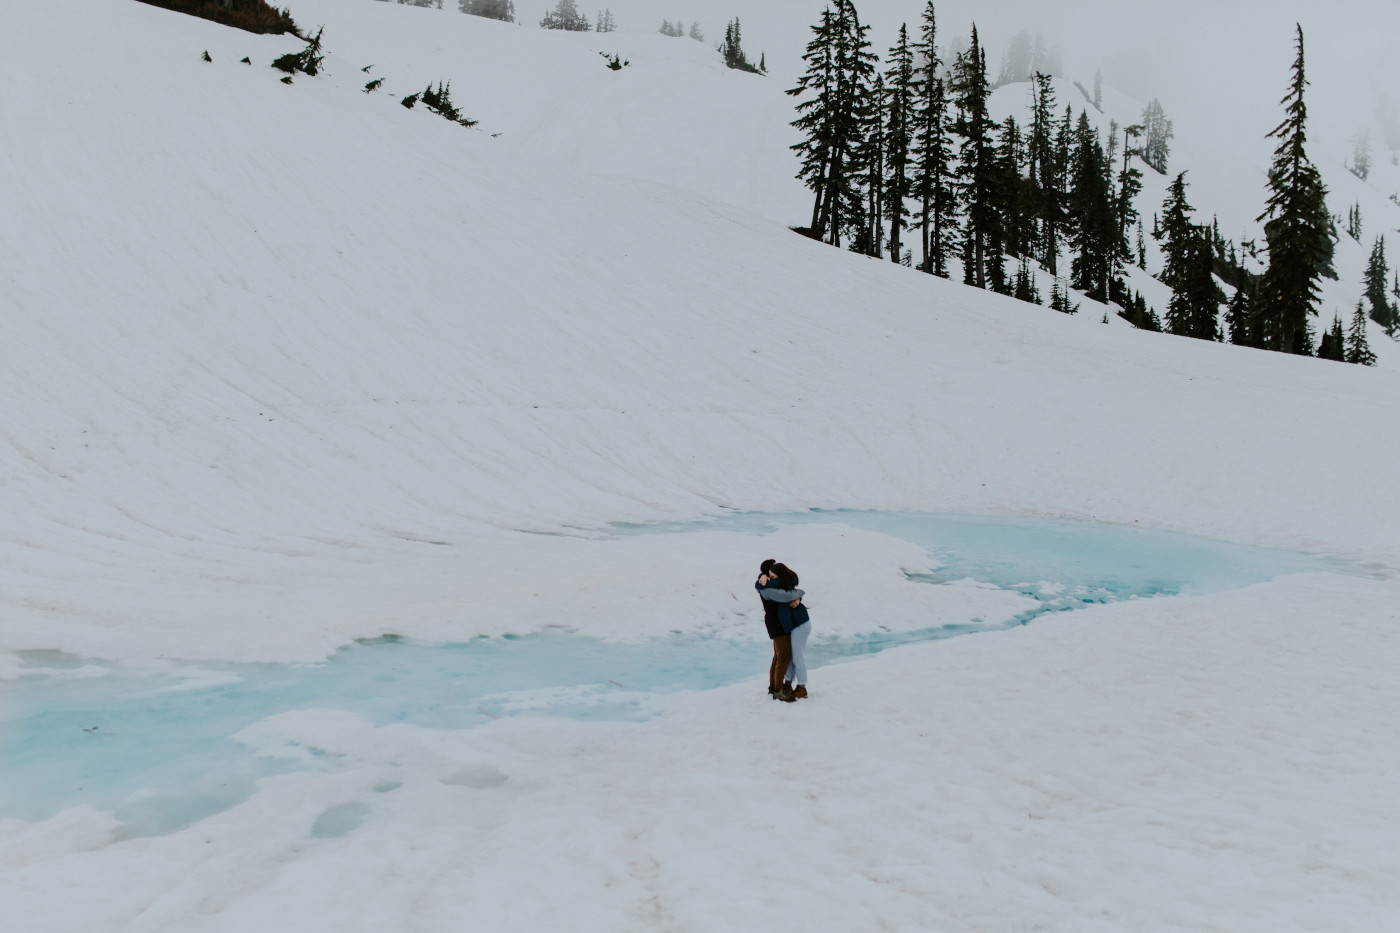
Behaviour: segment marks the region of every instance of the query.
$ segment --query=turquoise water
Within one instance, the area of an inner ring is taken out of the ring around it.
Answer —
[[[398,723],[457,730],[511,715],[539,714],[586,719],[639,719],[651,715],[650,696],[682,690],[704,689],[765,676],[768,657],[763,643],[677,635],[624,645],[578,635],[550,633],[478,639],[460,644],[429,644],[391,637],[355,642],[320,664],[290,665],[209,663],[143,671],[49,652],[23,653],[21,677],[0,683],[0,818],[43,819],[66,807],[86,803],[116,814],[128,836],[170,832],[247,799],[260,778],[292,766],[256,756],[230,736],[272,714],[311,708],[349,710],[377,724]],[[934,585],[968,578],[1031,596],[1038,607],[1006,624],[1024,624],[1040,614],[1124,599],[1228,590],[1294,572],[1344,569],[1317,558],[1135,528],[1060,521],[906,513],[813,511],[793,514],[741,513],[710,521],[669,525],[613,526],[612,535],[677,534],[709,529],[764,535],[785,524],[837,523],[890,535],[927,548],[934,570],[913,578]],[[955,636],[974,629],[931,621],[925,630],[837,640],[814,638],[808,650],[812,668],[906,643]],[[758,540],[754,563],[773,554]]]

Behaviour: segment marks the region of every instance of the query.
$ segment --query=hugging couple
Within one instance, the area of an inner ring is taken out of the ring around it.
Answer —
[[[806,680],[805,648],[811,628],[807,608],[801,603],[805,592],[797,587],[799,580],[798,575],[784,564],[769,559],[762,562],[755,586],[763,602],[765,624],[774,649],[768,692],[773,698],[791,702],[807,697]]]

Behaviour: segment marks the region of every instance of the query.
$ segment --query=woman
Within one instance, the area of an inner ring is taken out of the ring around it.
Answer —
[[[784,564],[776,563],[771,568],[759,592],[763,599],[778,603],[779,620],[783,630],[791,635],[791,656],[782,687],[782,693],[797,698],[805,698],[808,694],[806,688],[807,671],[805,661],[805,647],[810,632],[809,613],[801,601],[805,594],[803,590],[797,588],[799,581],[798,575]]]

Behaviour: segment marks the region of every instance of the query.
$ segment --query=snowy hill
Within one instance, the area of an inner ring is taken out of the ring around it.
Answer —
[[[465,928],[708,929],[707,906],[730,900],[727,925],[755,930],[802,910],[809,929],[854,929],[872,915],[897,928],[1048,928],[1377,929],[1393,912],[1384,833],[1398,802],[1373,777],[1395,767],[1393,666],[1400,490],[1385,481],[1400,412],[1400,365],[1366,369],[1157,335],[1051,312],[820,245],[790,233],[809,205],[791,170],[791,102],[778,83],[726,70],[702,45],[643,35],[563,35],[386,4],[300,0],[295,18],[325,28],[327,74],[283,85],[268,63],[300,42],[241,33],[137,3],[51,0],[10,4],[1,12],[0,341],[5,450],[0,492],[0,677],[18,677],[24,651],[51,649],[138,665],[164,658],[316,661],[355,639],[390,632],[438,642],[561,626],[613,640],[696,629],[754,636],[757,607],[734,608],[760,555],[749,535],[719,531],[620,540],[596,534],[612,522],[687,520],[737,510],[892,509],[1068,517],[1194,533],[1366,562],[1375,578],[1302,577],[1199,600],[1151,600],[832,669],[843,699],[806,726],[768,720],[737,690],[678,699],[669,725],[571,727],[523,719],[469,734],[367,725],[328,713],[268,722],[260,736],[404,762],[427,788],[352,836],[303,847],[299,814],[384,781],[369,769],[279,776],[237,809],[170,836],[114,842],[111,816],[79,807],[34,825],[0,815],[0,857],[22,883],[0,883],[0,912],[36,929],[236,930],[290,915],[300,929]],[[967,599],[912,582],[927,556],[885,535],[808,526],[767,538],[821,585],[831,630],[867,634]],[[1261,187],[1225,200],[1252,171],[1181,144],[1197,207],[1240,225]],[[880,768],[848,774],[839,763],[908,761],[915,774],[950,773],[950,800],[991,827],[992,842]],[[469,815],[435,776],[450,758],[518,777]],[[1242,856],[1209,862],[1208,883],[1172,858],[1205,846],[1223,811]],[[440,80],[479,127],[467,130],[399,100]],[[1284,854],[1308,846],[1342,892],[1308,908],[1317,872]],[[1154,850],[1111,879],[1113,852],[1128,851],[1167,813]],[[773,811],[796,853],[778,864],[756,834]],[[1215,908],[1244,865],[1253,920]],[[770,788],[773,749],[793,741],[779,776],[814,809]],[[1345,794],[1325,793],[1328,748],[1343,762]],[[1286,816],[1302,811],[1331,828],[1317,843]],[[1255,792],[1262,802],[1256,826],[1229,807]],[[1027,792],[1026,770],[1076,776]],[[1380,789],[1366,813],[1326,807]],[[628,827],[637,818],[667,829],[644,845]],[[917,739],[952,712],[953,730],[926,747]],[[1346,190],[1380,216],[1385,190]],[[1286,780],[1234,782],[1302,760]],[[1137,657],[1164,658],[1160,681],[1135,668]],[[342,881],[369,873],[383,887],[350,892]],[[1220,714],[1207,739],[1181,722]],[[734,782],[721,801],[705,775]],[[1103,813],[1132,810],[1122,831]],[[1321,707],[1304,699],[1337,684]]]

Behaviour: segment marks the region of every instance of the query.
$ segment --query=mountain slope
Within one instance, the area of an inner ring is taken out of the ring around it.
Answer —
[[[1356,463],[1385,463],[1395,416],[1394,375],[1102,327],[833,250],[796,237],[767,217],[659,181],[579,172],[559,144],[532,152],[359,90],[363,74],[334,51],[339,24],[327,16],[328,77],[282,85],[265,62],[297,42],[246,35],[139,5],[104,14],[88,0],[24,7],[22,29],[6,30],[5,60],[21,61],[2,117],[19,131],[5,150],[5,343],[12,355],[0,378],[9,409],[6,511],[5,645],[76,647],[94,636],[111,652],[149,625],[195,652],[208,619],[218,631],[249,615],[268,619],[257,652],[311,636],[322,651],[382,618],[420,621],[396,608],[425,588],[440,605],[427,615],[472,627],[453,606],[480,585],[474,569],[488,552],[515,567],[539,544],[502,531],[761,507],[884,507],[1037,512],[1152,524],[1242,539],[1396,555],[1395,531],[1373,518],[1395,507],[1395,492],[1350,481]],[[723,153],[763,150],[743,128],[773,111],[778,88],[752,81],[753,105],[743,119],[696,128],[685,144]],[[619,75],[654,86],[695,81],[695,62],[639,59]],[[423,20],[370,6],[386,50],[412,44],[388,25]],[[579,82],[617,78],[586,48]],[[68,47],[64,62],[24,55],[26,47]],[[552,62],[561,37],[544,34],[535,54]],[[458,16],[462,30],[499,31],[493,22]],[[458,541],[456,549],[424,548],[418,540]]]

